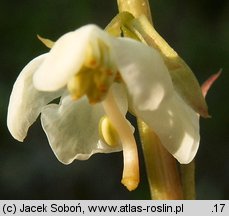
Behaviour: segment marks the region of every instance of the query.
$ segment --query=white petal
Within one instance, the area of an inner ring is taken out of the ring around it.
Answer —
[[[107,34],[98,27],[94,25],[87,25],[80,28],[73,32],[69,32],[58,39],[55,44],[50,51],[50,55],[49,56],[36,73],[34,77],[34,84],[39,90],[50,91],[56,90],[65,86],[71,77],[79,71],[85,61],[85,57],[87,49],[89,45],[95,45],[94,49],[98,48],[96,45],[98,41],[95,39],[100,38],[108,43]],[[99,50],[93,50],[95,52]]]
[[[46,106],[42,111],[41,119],[43,128],[48,138],[51,147],[56,156],[62,163],[67,164],[71,163],[74,159],[85,160],[95,153],[107,153],[114,152],[122,150],[120,146],[113,148],[110,147],[101,141],[99,137],[99,130],[98,125],[101,117],[105,115],[103,108],[101,104],[91,105],[88,104],[88,100],[84,97],[74,103],[69,96],[65,96],[61,102],[60,106],[52,104]]]
[[[161,102],[165,99],[170,96],[173,89],[172,82],[167,69],[161,57],[157,51],[139,42],[129,39],[124,38],[117,40],[118,39],[113,40],[114,54],[115,52],[117,66],[120,73],[127,87],[129,93],[133,101],[134,106],[141,110],[153,110],[157,109]]]
[[[60,96],[60,92],[46,93],[48,92],[41,92],[34,88],[32,79],[34,73],[47,56],[46,54],[40,56],[29,62],[19,75],[14,85],[10,98],[8,109],[7,123],[9,130],[14,138],[21,141],[25,138],[29,127],[31,126],[38,116],[40,112],[42,107],[58,96]]]
[[[113,83],[113,85],[111,87],[114,97],[119,108],[123,115],[126,115],[127,111],[128,111],[128,107],[127,92],[124,84],[122,83]]]
[[[162,143],[171,154],[181,163],[187,164],[192,161],[198,149],[200,137],[199,136],[199,118],[197,114],[180,98],[180,96],[175,93],[173,97],[163,102],[159,108],[155,111],[148,111],[138,112],[137,115],[151,127],[156,133],[159,137]]]

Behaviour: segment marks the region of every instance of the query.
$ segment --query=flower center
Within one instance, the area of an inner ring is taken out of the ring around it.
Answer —
[[[68,83],[68,89],[74,100],[76,100],[85,95],[88,97],[90,103],[93,104],[102,101],[105,97],[111,85],[117,76],[117,80],[118,79],[116,67],[112,61],[112,58],[109,47],[101,40],[99,38],[97,41],[89,44],[87,48],[86,53],[84,64],[79,72],[78,72],[72,77]]]
[[[124,160],[124,167],[123,171],[122,182],[130,191],[135,189],[139,183],[139,168],[137,146],[131,129],[124,116],[120,111],[112,95],[110,87],[114,81],[122,81],[121,77],[113,61],[112,53],[108,46],[101,40],[97,39],[87,47],[85,59],[84,63],[80,70],[70,80],[67,86],[72,98],[76,100],[85,95],[87,96],[91,104],[101,102],[105,112],[108,116],[101,120],[99,126],[101,139],[102,138],[109,146],[114,147],[120,143],[122,144]]]

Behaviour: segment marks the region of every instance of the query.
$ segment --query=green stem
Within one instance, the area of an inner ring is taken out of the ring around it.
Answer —
[[[125,11],[129,12],[134,15],[135,18],[137,18],[143,14],[151,21],[152,24],[152,19],[150,7],[148,0],[117,0],[119,11],[119,12],[123,12]]]
[[[183,198],[182,194],[182,190],[179,173],[177,167],[176,161],[171,154],[169,154],[165,148],[164,148],[156,134],[142,121],[138,120],[138,123],[145,161],[146,170],[152,199],[161,200],[175,200]]]
[[[195,183],[195,161],[193,160],[192,162],[188,164],[184,164],[180,166],[181,170],[182,183],[183,189],[184,199],[189,200],[194,200],[196,198]]]
[[[138,118],[138,125],[142,144],[145,161],[146,170],[152,199],[183,199],[183,193],[179,174],[176,161],[172,155],[164,148],[156,134],[143,122]],[[152,24],[151,12],[148,0],[117,0],[119,9],[119,12],[124,12],[126,11],[134,15],[135,19],[144,14]]]

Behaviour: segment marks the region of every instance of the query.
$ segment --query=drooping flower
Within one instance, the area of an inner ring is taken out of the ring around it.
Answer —
[[[174,89],[171,78],[162,58],[156,50],[132,39],[112,37],[95,25],[87,25],[75,31],[67,33],[57,40],[49,52],[34,59],[23,69],[13,87],[8,110],[8,128],[15,139],[22,141],[26,136],[28,129],[40,114],[43,128],[48,138],[51,147],[58,159],[66,165],[76,159],[83,160],[98,152],[108,153],[123,150],[124,160],[124,167],[122,183],[130,190],[136,189],[139,181],[138,159],[136,145],[130,123],[124,118],[129,108],[139,118],[145,122],[156,132],[162,143],[168,150],[181,163],[189,163],[195,155],[199,144],[199,128],[198,115],[183,100]],[[52,103],[53,99],[61,97],[59,105]]]

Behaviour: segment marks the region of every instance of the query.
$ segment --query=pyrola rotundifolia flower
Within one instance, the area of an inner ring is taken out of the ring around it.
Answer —
[[[40,113],[42,125],[54,153],[61,162],[68,164],[77,159],[83,160],[87,159],[93,154],[99,152],[108,153],[123,150],[124,160],[124,167],[122,183],[130,190],[136,189],[139,181],[138,159],[136,146],[131,125],[125,118],[128,108],[138,117],[148,124],[157,134],[163,144],[174,157],[181,163],[189,163],[195,155],[199,144],[199,127],[198,116],[183,100],[175,91],[168,71],[159,53],[154,49],[132,39],[112,37],[95,25],[87,25],[72,32],[65,34],[56,41],[49,52],[34,59],[22,70],[15,83],[11,94],[8,112],[8,128],[15,139],[22,141],[26,136],[28,130]],[[61,98],[58,104],[51,102],[56,98]]]

